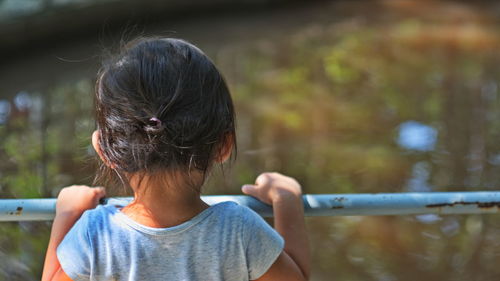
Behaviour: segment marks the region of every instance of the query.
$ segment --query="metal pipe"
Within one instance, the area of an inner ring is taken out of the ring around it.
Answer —
[[[369,194],[307,194],[303,196],[304,207],[306,216],[343,216],[354,215],[358,216],[383,215],[450,214],[475,214],[498,213],[500,208],[500,192],[488,192],[440,192],[418,193],[391,193]],[[32,221],[53,220],[55,213],[55,207],[56,199],[52,198],[44,199],[0,199],[0,221]],[[207,204],[212,205],[225,201],[232,201],[250,208],[265,217],[272,217],[272,208],[252,197],[239,195],[215,195],[201,197]],[[133,199],[129,197],[120,197],[106,199],[104,204],[126,205]]]

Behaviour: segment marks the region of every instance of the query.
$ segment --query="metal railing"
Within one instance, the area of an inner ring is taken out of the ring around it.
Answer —
[[[440,192],[418,193],[390,193],[368,194],[307,194],[303,196],[303,200],[306,216],[342,216],[355,215],[359,216],[382,215],[452,214],[475,214],[498,213],[500,208],[500,192],[485,192]],[[56,199],[52,198],[44,199],[0,199],[0,221],[34,221],[53,220],[55,213],[55,207]],[[214,195],[201,197],[207,204],[212,205],[225,201],[232,201],[250,208],[265,217],[272,217],[272,207],[251,197],[239,195]],[[107,198],[103,204],[126,205],[133,199],[129,197]]]

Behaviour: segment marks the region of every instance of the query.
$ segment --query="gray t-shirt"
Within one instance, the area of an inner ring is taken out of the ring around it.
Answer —
[[[201,280],[205,281],[226,280],[252,280],[261,277],[271,266],[283,250],[284,239],[257,214],[248,208],[232,202],[223,202],[210,207],[185,223],[170,228],[153,228],[142,225],[134,221],[121,212],[117,206],[111,205],[99,206],[95,209],[86,211],[67,234],[57,249],[57,255],[62,268],[74,281],[83,280],[160,280],[187,281]]]

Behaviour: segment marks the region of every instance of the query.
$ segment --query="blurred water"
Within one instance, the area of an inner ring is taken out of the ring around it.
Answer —
[[[429,151],[434,150],[437,139],[437,131],[433,128],[427,125],[414,121],[407,121],[400,124],[399,129],[399,136],[397,140],[398,144],[402,147],[410,150],[425,151]]]
[[[494,2],[479,4],[431,1],[335,1],[260,14],[154,26],[150,30],[177,30],[177,36],[189,39],[207,52],[221,69],[230,85],[237,108],[239,153],[236,164],[226,172],[224,181],[217,173],[204,189],[209,194],[238,194],[241,184],[251,182],[261,171],[279,171],[297,177],[307,193],[338,193],[477,190],[495,190],[500,184],[500,102],[498,96],[500,36],[498,18],[500,11]],[[91,184],[94,171],[89,137],[94,128],[91,97],[97,63],[91,42],[79,42],[19,62],[0,74],[0,169],[0,194],[4,197],[54,197],[60,188],[73,183]],[[412,217],[351,217],[307,219],[313,251],[313,280],[499,280],[500,223],[495,216],[447,216],[425,215]],[[35,280],[40,274],[50,223],[2,223],[0,227],[0,280]]]

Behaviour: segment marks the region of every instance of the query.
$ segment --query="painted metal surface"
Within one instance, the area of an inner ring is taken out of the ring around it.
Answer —
[[[452,214],[475,214],[498,213],[500,208],[500,192],[431,192],[427,193],[390,193],[368,194],[307,194],[303,196],[304,207],[306,216],[341,216],[354,215],[359,216],[382,215]],[[0,221],[34,221],[53,220],[55,213],[55,207],[56,199],[52,198],[44,199],[0,199]],[[252,197],[240,195],[215,195],[211,196],[202,196],[203,200],[210,205],[225,201],[233,201],[239,204],[247,206],[263,216],[268,217],[272,216],[272,208]],[[123,198],[108,198],[103,204],[127,205],[133,198]]]

